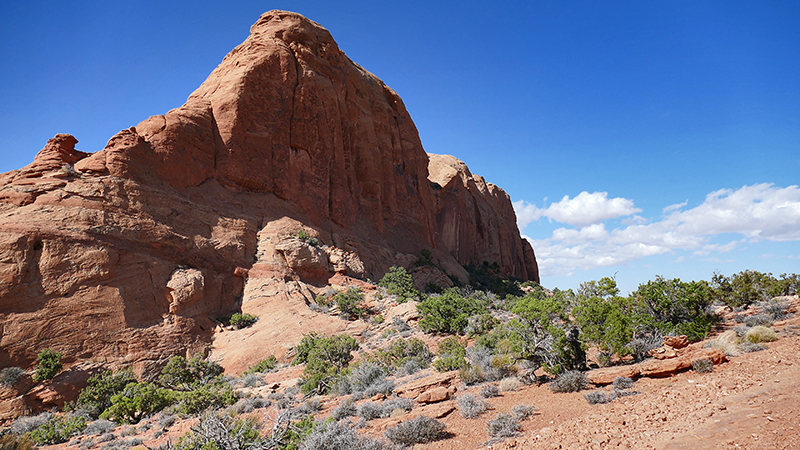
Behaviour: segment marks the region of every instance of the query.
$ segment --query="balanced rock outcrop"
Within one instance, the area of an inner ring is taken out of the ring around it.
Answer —
[[[150,118],[113,136],[104,149],[91,154],[75,150],[76,138],[61,133],[49,141],[30,166],[0,176],[0,366],[31,367],[37,352],[48,347],[63,352],[65,365],[90,359],[112,366],[132,366],[143,374],[160,366],[170,355],[206,352],[220,318],[239,310],[253,295],[265,302],[273,292],[299,308],[332,276],[379,279],[392,265],[410,264],[426,249],[440,272],[466,280],[463,265],[489,263],[498,274],[539,281],[533,248],[520,237],[508,194],[472,173],[457,159],[425,154],[413,122],[398,94],[346,56],[325,28],[297,14],[275,10],[261,16],[244,42],[233,50],[180,108]],[[300,230],[316,240],[315,245],[298,238]]]

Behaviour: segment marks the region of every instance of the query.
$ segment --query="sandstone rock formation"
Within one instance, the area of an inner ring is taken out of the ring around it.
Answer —
[[[413,123],[398,94],[348,58],[323,27],[295,13],[271,11],[260,18],[245,41],[233,50],[182,107],[150,118],[113,136],[103,150],[90,154],[75,150],[76,138],[61,133],[49,141],[30,166],[0,175],[0,366],[31,366],[38,351],[49,346],[64,353],[66,365],[90,359],[147,373],[171,355],[206,351],[218,324],[214,320],[239,310],[244,301],[282,298],[276,305],[292,304],[299,309],[333,275],[377,280],[391,265],[408,264],[427,248],[440,270],[465,280],[464,264],[495,263],[503,275],[539,281],[536,263],[530,244],[520,238],[508,194],[472,173],[456,158],[425,154]],[[275,314],[284,318],[275,327],[290,327],[298,315]],[[319,241],[319,247],[297,238],[300,230]],[[443,274],[428,274],[429,279],[443,279]]]

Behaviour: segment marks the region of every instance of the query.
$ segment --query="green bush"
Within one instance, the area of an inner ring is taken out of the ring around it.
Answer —
[[[61,357],[61,353],[48,348],[38,353],[37,358],[37,368],[33,380],[39,382],[51,379],[62,369]]]
[[[191,390],[208,383],[221,375],[225,371],[220,365],[212,361],[208,361],[200,355],[196,355],[188,360],[180,356],[176,356],[171,358],[166,366],[162,369],[161,374],[158,380],[161,386],[172,389],[186,391]]]
[[[234,313],[230,319],[230,324],[236,328],[241,329],[246,328],[251,326],[258,321],[258,317],[254,315],[247,313]]]
[[[120,371],[114,374],[110,371],[106,371],[101,374],[94,375],[89,378],[87,386],[80,392],[76,404],[76,408],[83,410],[89,414],[92,418],[96,419],[107,409],[111,406],[111,398],[125,390],[126,386],[137,381],[134,375],[128,371]]]
[[[177,413],[187,416],[195,415],[210,408],[218,409],[236,403],[238,396],[227,383],[217,382],[219,383],[208,384],[189,391],[179,393],[173,397],[173,402],[177,403]]]
[[[349,319],[359,319],[367,313],[367,309],[363,304],[364,296],[358,287],[350,287],[347,291],[338,293],[333,296],[331,300],[335,301],[342,317]]]
[[[29,437],[38,445],[54,445],[66,442],[72,437],[77,435],[83,431],[86,427],[86,421],[83,417],[77,416],[72,416],[60,418],[53,416],[49,421],[30,432]]]
[[[442,340],[438,345],[437,353],[440,357],[433,362],[434,368],[440,372],[444,372],[454,370],[458,370],[466,366],[467,362],[465,358],[466,354],[466,345],[456,337],[451,336]]]
[[[391,342],[386,349],[378,349],[367,358],[392,371],[400,371],[412,367],[419,369],[423,369],[429,367],[432,360],[433,356],[428,347],[422,340],[416,338],[404,339],[400,338]]]
[[[142,419],[150,416],[173,404],[176,398],[176,393],[168,389],[159,388],[156,384],[143,382],[143,383],[129,383],[122,392],[111,397],[111,406],[101,414],[100,418],[114,421],[120,423],[137,423]]]
[[[398,303],[403,303],[408,300],[420,297],[420,293],[415,289],[412,276],[402,267],[393,266],[381,279],[377,285],[386,288],[388,294],[396,296]]]
[[[745,307],[760,301],[768,301],[774,297],[784,295],[793,295],[797,293],[800,286],[800,277],[796,274],[781,274],[780,279],[776,279],[771,273],[764,273],[752,270],[746,270],[727,277],[717,272],[713,275],[711,283],[714,299],[721,301],[731,307]]]
[[[293,364],[305,363],[304,375],[301,381],[301,388],[305,393],[316,392],[320,394],[327,393],[333,386],[334,382],[342,370],[348,366],[353,357],[351,353],[359,348],[359,344],[352,337],[345,335],[338,335],[324,338],[313,331],[303,337],[300,343],[295,348],[296,355]]]
[[[582,283],[577,300],[577,306],[572,309],[571,314],[580,328],[580,341],[585,344],[593,344],[599,347],[601,351],[608,353],[616,353],[620,358],[630,353],[629,343],[633,337],[633,319],[629,300],[620,296],[614,280],[606,277],[597,282]]]
[[[534,370],[540,366],[549,372],[555,374],[581,366],[585,361],[579,344],[568,338],[566,328],[570,325],[567,305],[560,296],[549,296],[540,288],[517,300],[512,311],[519,316],[519,319],[513,320],[508,324],[510,333],[509,340],[515,353],[521,358],[527,360]]]
[[[720,318],[708,311],[713,301],[711,289],[705,281],[682,282],[678,279],[668,279],[658,276],[656,280],[640,285],[638,289],[631,294],[631,299],[636,310],[636,321],[639,327],[646,330],[657,330],[665,334],[673,333],[677,335],[685,334],[692,341],[697,341],[703,339]]]
[[[275,369],[277,366],[277,360],[274,355],[270,355],[268,358],[260,361],[254,365],[249,367],[242,375],[257,373],[261,373],[268,372]]]
[[[481,299],[474,297],[464,298],[455,287],[447,290],[442,295],[431,296],[421,301],[416,307],[421,318],[418,324],[421,330],[430,333],[463,334],[468,322],[469,317],[482,314],[488,312],[487,304]]]

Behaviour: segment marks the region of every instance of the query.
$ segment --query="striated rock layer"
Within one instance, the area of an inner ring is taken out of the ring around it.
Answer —
[[[254,291],[263,299],[270,289],[245,289],[246,278],[321,286],[334,274],[377,280],[392,264],[410,266],[424,248],[430,251],[437,270],[465,280],[464,264],[497,263],[503,275],[539,281],[533,249],[520,237],[510,200],[505,192],[471,173],[463,163],[451,157],[425,154],[415,127],[398,94],[348,58],[323,27],[295,13],[274,11],[262,15],[243,44],[235,48],[181,107],[147,120],[112,137],[102,151],[90,154],[75,150],[76,138],[61,134],[50,140],[29,166],[0,176],[0,366],[31,366],[39,350],[49,347],[64,352],[66,364],[88,359],[113,365],[132,365],[144,373],[171,355],[205,351],[215,330],[215,319],[238,310]],[[320,248],[295,238],[301,229],[322,242]],[[447,280],[443,275],[426,271],[425,277]]]

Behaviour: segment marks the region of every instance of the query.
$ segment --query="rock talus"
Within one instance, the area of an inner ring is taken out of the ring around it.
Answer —
[[[463,264],[495,263],[500,274],[539,281],[533,249],[520,238],[508,194],[474,174],[456,158],[425,154],[414,124],[398,94],[346,56],[325,28],[297,14],[275,10],[261,16],[244,42],[233,50],[181,107],[150,118],[113,136],[103,150],[91,154],[75,150],[76,138],[65,134],[55,135],[30,165],[0,176],[0,366],[31,366],[38,351],[49,347],[63,352],[66,365],[90,359],[112,366],[132,366],[144,374],[172,355],[207,351],[219,318],[239,310],[251,291],[267,302],[269,289],[244,288],[248,279],[289,283],[275,288],[276,296],[293,283],[324,285],[331,275],[377,280],[393,265],[409,265],[426,249],[445,273],[464,279]],[[319,247],[295,239],[300,229],[319,241]],[[425,273],[429,279],[447,279],[443,274]]]

